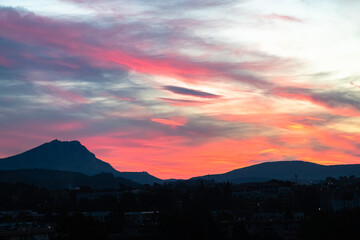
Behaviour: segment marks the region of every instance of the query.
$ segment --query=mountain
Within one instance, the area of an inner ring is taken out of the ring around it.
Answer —
[[[53,140],[53,141],[46,143],[20,154],[6,158],[0,159],[0,170],[2,170],[35,169],[33,168],[64,171],[79,172],[88,175],[93,175],[103,173],[111,173],[116,177],[123,177],[141,184],[146,184],[161,183],[161,180],[145,172],[120,172],[114,169],[110,164],[100,160],[84,146],[78,141],[65,141]]]
[[[11,157],[0,159],[0,170],[39,169],[55,170],[59,171],[76,172],[90,176],[102,173],[109,173],[113,174],[115,178],[125,178],[140,184],[144,184],[163,183],[164,181],[153,176],[145,172],[120,172],[116,170],[109,164],[99,159],[78,141],[64,141],[54,140],[22,153]],[[200,179],[213,180],[217,182],[223,182],[228,181],[234,183],[252,182],[267,181],[273,179],[295,181],[295,176],[300,183],[315,182],[322,180],[329,176],[337,178],[340,176],[347,176],[354,175],[360,177],[360,164],[348,165],[334,165],[328,166],[302,161],[280,161],[278,162],[270,162],[258,164],[234,170],[226,173],[202,176],[189,179],[196,180]],[[6,172],[0,172],[2,175]]]
[[[254,182],[267,181],[272,179],[290,181],[294,181],[296,177],[298,181],[304,183],[311,182],[317,182],[323,180],[327,177],[333,177],[337,178],[341,176],[347,176],[354,175],[360,178],[360,164],[344,165],[334,165],[328,166],[302,161],[280,161],[278,162],[268,162],[254,165],[238,169],[222,174],[209,175],[192,178],[192,180],[199,179],[214,180],[218,182],[224,182],[228,181],[233,183]]]
[[[90,187],[94,189],[103,189],[107,188],[118,189],[120,185],[124,185],[130,187],[138,187],[139,184],[125,178],[115,177],[110,173],[103,173],[90,176],[77,172],[72,172],[55,170],[37,169],[24,169],[20,170],[0,170],[0,182],[16,183],[19,182],[36,185],[37,187],[51,189],[51,190],[68,188],[73,187],[80,187],[85,186]]]

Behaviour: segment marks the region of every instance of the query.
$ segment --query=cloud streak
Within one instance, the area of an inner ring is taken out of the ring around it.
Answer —
[[[210,93],[197,90],[180,87],[174,86],[164,86],[163,88],[168,91],[178,94],[182,95],[191,96],[202,98],[206,98],[211,99],[221,98],[222,96]]]
[[[282,15],[276,14],[271,14],[269,15],[265,15],[264,18],[272,20],[279,20],[283,21],[290,22],[302,23],[303,21],[295,17],[291,16]]]

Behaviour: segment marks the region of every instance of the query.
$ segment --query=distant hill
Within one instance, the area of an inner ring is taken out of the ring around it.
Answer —
[[[317,182],[323,180],[329,176],[337,178],[341,176],[348,176],[352,175],[360,177],[360,164],[344,165],[334,165],[328,166],[302,161],[280,161],[278,162],[267,162],[238,169],[222,174],[209,175],[192,178],[192,180],[199,179],[214,180],[218,182],[224,182],[228,181],[233,183],[254,182],[267,181],[273,179],[289,181],[295,181],[295,175],[300,183],[313,182]]]
[[[55,170],[35,169],[24,169],[22,170],[0,170],[0,182],[5,182],[14,183],[21,182],[29,184],[33,184],[41,188],[46,188],[51,190],[58,189],[70,188],[86,186],[95,189],[102,189],[109,188],[118,189],[120,185],[124,185],[128,187],[137,187],[139,184],[127,179],[118,177],[114,177],[114,175],[110,173],[103,173],[90,176],[81,173]]]
[[[92,153],[78,141],[65,141],[53,140],[53,141],[46,143],[20,154],[6,158],[0,159],[0,170],[2,170],[35,169],[33,168],[65,171],[78,172],[91,176],[92,175],[103,173],[111,173],[117,177],[123,177],[135,182],[142,184],[147,184],[160,183],[163,181],[145,172],[120,172],[116,170],[109,164],[96,158],[94,154]]]

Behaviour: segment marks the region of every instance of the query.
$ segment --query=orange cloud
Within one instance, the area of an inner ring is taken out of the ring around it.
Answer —
[[[176,118],[169,119],[155,118],[151,118],[151,121],[166,125],[168,125],[172,127],[182,126],[186,124],[187,120],[186,118],[182,117],[178,117]]]

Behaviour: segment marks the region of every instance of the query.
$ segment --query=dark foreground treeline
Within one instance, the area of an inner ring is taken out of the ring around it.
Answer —
[[[88,187],[51,191],[22,183],[0,183],[0,239],[21,239],[21,237],[11,238],[24,232],[41,235],[43,239],[72,239],[76,240],[107,239],[209,239],[308,239],[360,239],[360,180],[354,177],[344,178],[337,179],[329,178],[323,182],[315,185],[300,185],[290,182],[272,181],[264,183],[248,183],[237,185],[226,183],[215,183],[211,181],[174,182],[165,184],[143,185],[137,188],[131,188],[121,185],[113,189],[94,190]]]

